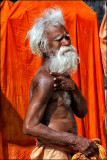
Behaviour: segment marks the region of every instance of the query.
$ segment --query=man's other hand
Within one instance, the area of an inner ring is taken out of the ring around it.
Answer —
[[[91,140],[87,138],[80,136],[78,136],[76,142],[77,140],[76,147],[77,149],[78,147],[79,152],[83,153],[83,155],[84,153],[86,157],[87,157],[91,156],[98,152],[98,148],[94,141]]]

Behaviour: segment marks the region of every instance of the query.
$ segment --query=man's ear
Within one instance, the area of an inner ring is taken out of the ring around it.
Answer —
[[[43,46],[44,44],[42,43],[45,43],[40,41],[38,45],[39,49],[42,53],[44,53],[44,49],[45,50]]]
[[[46,52],[44,47],[42,46],[44,46],[44,42],[42,42],[40,41],[38,45],[39,49],[42,53],[44,58],[45,58],[49,57],[47,52]]]

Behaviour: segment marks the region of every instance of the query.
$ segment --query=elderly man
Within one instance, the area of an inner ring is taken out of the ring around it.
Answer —
[[[75,119],[74,114],[80,118],[82,118],[86,115],[87,111],[87,107],[86,102],[75,82],[70,78],[69,73],[73,74],[76,71],[79,58],[74,47],[71,45],[71,41],[68,33],[64,26],[64,22],[61,10],[58,7],[53,9],[45,10],[43,13],[42,17],[38,19],[32,28],[28,33],[28,35],[30,38],[30,47],[33,53],[37,53],[43,57],[43,63],[35,75],[31,83],[29,96],[30,100],[24,121],[23,130],[25,134],[31,135],[38,138],[37,144],[31,155],[31,159],[68,159],[74,154],[78,152],[82,153],[87,157],[94,154],[98,149],[97,145],[93,141],[81,136],[77,136],[77,127]]]

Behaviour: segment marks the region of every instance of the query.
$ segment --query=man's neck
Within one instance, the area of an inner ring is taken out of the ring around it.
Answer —
[[[44,70],[47,72],[50,72],[49,65],[50,65],[50,61],[49,58],[44,58],[43,61],[42,66],[41,66],[43,69]]]

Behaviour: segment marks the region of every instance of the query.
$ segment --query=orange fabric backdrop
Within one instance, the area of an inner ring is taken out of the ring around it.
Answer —
[[[38,56],[34,56],[29,49],[28,40],[25,39],[27,32],[33,24],[36,17],[39,17],[45,8],[49,8],[53,6],[57,6],[61,8],[63,12],[66,23],[66,27],[70,35],[73,45],[77,48],[80,59],[80,63],[77,70],[76,74],[72,77],[75,81],[80,89],[85,98],[87,102],[88,109],[88,113],[86,117],[82,119],[76,117],[78,128],[78,135],[82,135],[87,137],[91,139],[96,137],[101,138],[103,146],[106,147],[105,132],[105,127],[104,120],[106,112],[105,108],[104,87],[101,60],[99,41],[97,16],[95,12],[84,3],[85,2],[79,1],[17,1],[10,10],[1,31],[1,94],[2,98],[1,117],[2,122],[1,129],[2,151],[2,158],[7,159],[28,159],[31,152],[35,146],[35,138],[23,134],[22,129],[23,120],[24,118],[28,103],[28,99],[29,89],[30,83],[35,73],[43,61]],[[3,14],[2,19],[6,17]],[[3,7],[2,10],[3,13]]]
[[[0,6],[1,12],[1,26],[2,28],[4,23],[5,24],[7,18],[12,7],[13,7],[14,3],[10,1],[3,1]]]

